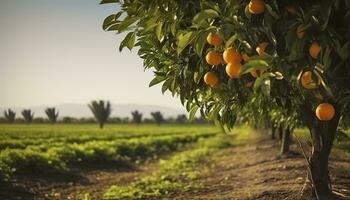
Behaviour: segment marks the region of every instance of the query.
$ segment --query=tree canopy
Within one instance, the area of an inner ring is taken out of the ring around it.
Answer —
[[[192,116],[199,109],[203,115],[232,127],[238,109],[245,105],[250,96],[260,92],[284,108],[296,110],[307,101],[314,110],[319,102],[331,102],[337,105],[338,112],[343,112],[349,103],[350,83],[350,71],[348,67],[350,50],[350,35],[348,31],[350,27],[349,1],[336,0],[332,1],[264,1],[264,12],[260,14],[255,14],[249,11],[249,1],[238,0],[234,1],[170,1],[160,0],[152,1],[102,1],[101,3],[119,2],[122,10],[106,18],[103,25],[104,29],[109,31],[126,32],[126,36],[120,45],[120,51],[125,47],[131,49],[135,46],[139,47],[138,54],[144,61],[145,68],[153,68],[156,77],[151,81],[150,86],[162,83],[162,92],[169,90],[173,95],[177,94]],[[225,63],[221,61],[218,65],[213,66],[207,62],[206,55],[210,52],[224,52],[226,47],[233,47],[238,53],[250,59],[239,68],[239,78],[231,78],[225,71]],[[207,72],[212,72],[218,77],[218,83],[213,87],[206,85],[203,78]],[[207,37],[212,32],[224,41],[221,45],[214,46],[207,43]],[[302,74],[309,71],[309,85],[315,89],[304,88],[301,82]],[[265,72],[254,77],[250,72],[261,69]]]

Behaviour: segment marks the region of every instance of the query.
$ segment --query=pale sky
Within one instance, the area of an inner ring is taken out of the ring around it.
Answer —
[[[104,18],[118,8],[114,4],[98,5],[99,0],[0,0],[0,107],[28,106],[43,105],[51,106],[66,103],[80,103],[85,104],[95,99],[106,99],[114,103],[130,103],[159,105],[180,108],[181,104],[177,98],[173,98],[169,93],[162,95],[160,86],[148,88],[149,82],[152,78],[152,70],[144,72],[142,61],[137,55],[136,49],[131,52],[125,48],[121,54],[118,49],[121,37],[110,32],[104,32],[101,27]]]

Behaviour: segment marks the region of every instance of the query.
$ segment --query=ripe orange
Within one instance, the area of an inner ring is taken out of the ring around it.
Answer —
[[[213,33],[209,33],[207,37],[207,41],[210,45],[217,46],[222,44],[223,42],[223,40],[217,35]]]
[[[226,66],[226,72],[229,77],[234,78],[239,78],[239,71],[241,67],[241,63],[237,62],[238,63],[228,63]]]
[[[303,87],[310,90],[312,89],[316,89],[320,83],[320,79],[318,78],[317,82],[312,79],[312,72],[310,71],[307,71],[303,72],[303,73],[301,77],[301,83]]]
[[[327,121],[332,120],[335,114],[335,110],[332,104],[326,103],[322,103],[318,105],[316,109],[316,115],[319,120],[323,121]]]
[[[265,52],[265,50],[268,45],[268,43],[266,42],[262,42],[262,44],[261,42],[257,48],[256,47],[256,52],[257,52],[259,56],[263,56]]]
[[[206,60],[208,64],[213,65],[219,65],[221,63],[222,59],[221,54],[215,51],[210,51],[206,56]]]
[[[223,58],[225,62],[226,63],[237,62],[241,62],[242,58],[242,56],[237,52],[235,48],[231,47],[230,47],[226,49],[223,54]]]
[[[211,86],[212,87],[218,84],[218,80],[219,82],[217,75],[213,72],[207,72],[204,77],[204,81],[206,84]]]
[[[259,14],[263,13],[265,9],[265,5],[263,0],[251,0],[248,6],[248,9],[251,14]]]
[[[245,52],[243,55],[242,53],[242,57],[244,61],[245,62],[249,62],[250,58]]]
[[[309,49],[309,53],[312,58],[317,59],[319,54],[321,50],[321,47],[315,40],[311,45]]]
[[[301,29],[302,25],[300,25],[297,27],[296,34],[299,39],[302,39],[305,35],[305,31],[302,31]]]

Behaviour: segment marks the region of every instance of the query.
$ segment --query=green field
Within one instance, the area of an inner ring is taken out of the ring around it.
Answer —
[[[62,173],[69,172],[71,166],[86,165],[100,163],[113,163],[122,166],[126,165],[131,162],[139,162],[150,158],[154,158],[162,154],[180,149],[185,145],[196,142],[201,138],[211,137],[218,133],[218,129],[212,126],[199,126],[189,125],[185,126],[167,125],[160,126],[154,125],[143,125],[139,126],[129,125],[109,125],[105,129],[101,130],[95,125],[0,125],[0,175],[1,181],[5,182],[10,180],[13,174],[37,174]]]
[[[333,144],[334,148],[339,149],[346,152],[350,152],[350,130],[348,130],[344,132],[346,135],[337,134],[336,137],[336,138]],[[309,130],[305,128],[299,128],[295,130],[295,133],[297,136],[305,138],[307,140],[311,140]]]

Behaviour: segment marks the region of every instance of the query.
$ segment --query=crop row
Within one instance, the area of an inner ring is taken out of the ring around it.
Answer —
[[[94,136],[86,135],[80,135],[70,136],[55,138],[47,138],[49,139],[42,138],[32,139],[34,138],[18,139],[7,139],[0,141],[0,150],[11,149],[21,149],[30,148],[28,149],[35,148],[45,150],[49,147],[53,147],[60,146],[64,144],[80,144],[85,143],[91,141],[102,141],[121,140],[125,140],[138,138],[149,137],[167,136],[172,135],[188,134],[189,133],[173,132],[168,133],[157,133],[151,134],[147,133],[141,134],[128,134],[122,135],[124,134],[114,135],[98,135]]]
[[[56,143],[83,143],[94,140],[102,141],[107,140],[109,141],[117,139],[125,139],[149,136],[158,136],[176,134],[189,134],[214,131],[209,126],[205,131],[205,127],[201,128],[195,127],[178,127],[168,128],[149,126],[132,127],[128,126],[116,126],[102,131],[91,127],[87,125],[83,126],[58,126],[54,127],[46,126],[33,126],[28,127],[20,126],[0,126],[0,150],[3,150],[7,148],[14,148],[23,149],[31,145],[33,146],[43,144],[50,144],[50,146],[57,146]]]
[[[103,199],[111,199],[115,200],[120,199],[162,199],[164,196],[166,200],[168,194],[174,191],[181,191],[201,187],[190,182],[203,175],[212,166],[215,160],[214,154],[220,149],[226,148],[240,143],[243,139],[247,139],[247,135],[237,141],[237,137],[233,137],[232,135],[218,135],[209,140],[205,140],[198,143],[192,148],[174,155],[168,159],[160,161],[156,171],[154,173],[128,185],[115,185],[110,187],[104,194]]]
[[[69,165],[93,164],[110,162],[115,163],[118,165],[124,165],[136,160],[142,160],[181,148],[183,145],[195,142],[200,138],[210,137],[216,134],[214,133],[198,133],[200,134],[186,135],[173,135],[154,137],[133,138],[133,139],[118,141],[120,140],[104,141],[92,141],[81,144],[74,143],[72,144],[63,144],[62,146],[49,148],[46,152],[41,152],[34,149],[6,149],[0,152],[0,177],[2,181],[8,181],[12,174],[24,174],[28,173],[35,174],[45,174],[55,172],[65,172],[69,171]]]

